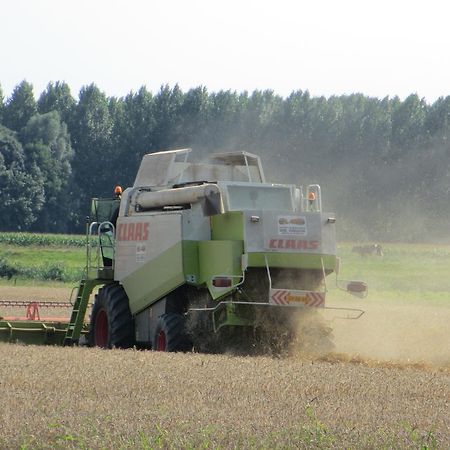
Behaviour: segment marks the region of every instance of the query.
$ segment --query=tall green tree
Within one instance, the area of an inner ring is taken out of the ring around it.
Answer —
[[[110,154],[113,125],[109,110],[109,103],[105,94],[92,84],[80,90],[79,99],[74,115],[74,119],[71,126],[71,137],[75,155],[72,164],[73,173],[72,200],[76,217],[74,225],[81,231],[85,215],[89,210],[90,198],[95,197],[110,196],[113,190],[115,181],[111,179],[111,172],[113,164],[113,159]]]
[[[57,110],[44,114],[37,114],[31,118],[19,135],[24,148],[25,158],[25,166],[29,174],[36,174],[36,178],[41,179],[43,184],[43,193],[45,202],[33,227],[34,230],[49,232],[65,232],[69,230],[71,217],[70,210],[71,200],[68,190],[71,174],[71,162],[73,155],[66,124],[61,119]]]
[[[43,179],[38,176],[39,174],[30,174],[26,169],[24,151],[14,132],[0,125],[0,190],[1,194],[0,211],[0,230],[5,231],[9,231],[26,230],[35,222],[44,202]]]
[[[300,156],[300,153],[305,151],[310,141],[312,132],[311,122],[309,118],[311,106],[311,98],[308,91],[295,91],[284,100],[283,109],[280,113],[278,133],[278,142],[284,142],[284,146],[288,154]]]
[[[161,87],[159,92],[155,95],[155,116],[156,122],[154,132],[153,144],[155,149],[160,150],[168,149],[175,146],[184,146],[179,138],[181,131],[180,127],[181,123],[181,110],[185,96],[177,84],[172,89],[167,85]]]
[[[73,118],[73,114],[76,106],[76,100],[72,97],[70,89],[67,83],[63,82],[57,82],[55,83],[49,83],[45,91],[40,96],[37,103],[39,113],[44,114],[53,111],[57,111],[62,119],[66,124],[70,124]]]
[[[434,141],[437,139],[446,141],[450,139],[450,96],[438,98],[429,108],[425,123],[425,128],[427,133]]]
[[[424,99],[420,99],[415,93],[406,98],[403,102],[395,102],[392,113],[392,141],[397,150],[393,156],[395,158],[400,158],[404,151],[424,144],[426,140],[426,135],[424,126],[428,110],[427,104]]]
[[[180,145],[190,147],[200,147],[199,151],[209,144],[206,142],[207,136],[207,129],[210,117],[210,98],[207,89],[204,87],[192,88],[184,95],[183,102],[180,108],[180,133],[178,137]]]
[[[26,125],[32,116],[36,114],[37,110],[37,105],[34,97],[33,86],[25,80],[16,86],[11,96],[6,103],[3,114],[3,125],[12,130],[19,131]]]
[[[208,135],[207,140],[208,148],[219,151],[230,150],[234,150],[238,147],[235,142],[237,130],[239,129],[239,117],[240,107],[238,93],[230,91],[218,91],[220,92],[210,94],[209,97],[210,106],[209,119],[207,131]]]
[[[114,124],[113,133],[113,142],[115,159],[114,166],[121,169],[115,173],[116,183],[127,185],[133,183],[138,167],[143,155],[156,149],[155,142],[155,129],[156,125],[155,110],[155,101],[153,96],[144,86],[136,93],[130,93],[124,99],[114,100],[110,101],[110,113]]]

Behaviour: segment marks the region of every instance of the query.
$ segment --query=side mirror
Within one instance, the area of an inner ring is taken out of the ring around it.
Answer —
[[[358,296],[356,297],[364,298],[367,296],[368,292],[368,287],[366,283],[361,281],[349,281],[346,287],[346,291],[353,295]]]

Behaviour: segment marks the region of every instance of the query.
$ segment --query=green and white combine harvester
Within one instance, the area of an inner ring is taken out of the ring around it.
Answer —
[[[209,164],[188,163],[189,148],[148,154],[143,157],[134,185],[113,199],[93,199],[90,221],[87,225],[87,267],[74,296],[72,313],[67,321],[53,320],[0,320],[0,339],[15,342],[68,345],[85,344],[107,348],[140,347],[163,351],[185,351],[194,348],[201,351],[221,351],[232,345],[253,347],[261,343],[286,346],[294,339],[308,339],[298,334],[298,320],[315,315],[315,311],[325,308],[326,276],[338,271],[339,261],[336,255],[335,214],[323,212],[319,185],[309,185],[305,190],[290,184],[275,184],[266,182],[259,157],[246,152],[213,154]],[[343,283],[344,289],[362,297],[368,292],[364,282],[353,281]],[[91,311],[88,315],[91,295],[98,288]]]

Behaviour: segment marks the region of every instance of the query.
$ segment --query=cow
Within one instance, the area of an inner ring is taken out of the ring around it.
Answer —
[[[355,246],[352,248],[352,252],[358,253],[360,256],[364,257],[368,255],[372,255],[383,256],[383,253],[382,248],[380,244],[373,244],[369,245],[359,246]]]

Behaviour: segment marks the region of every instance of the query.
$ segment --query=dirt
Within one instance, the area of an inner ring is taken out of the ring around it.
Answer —
[[[450,304],[446,306],[418,305],[410,306],[392,301],[388,303],[381,300],[372,299],[363,305],[365,312],[363,316],[357,320],[334,319],[331,323],[334,335],[335,352],[355,358],[413,364],[422,364],[450,368]]]

